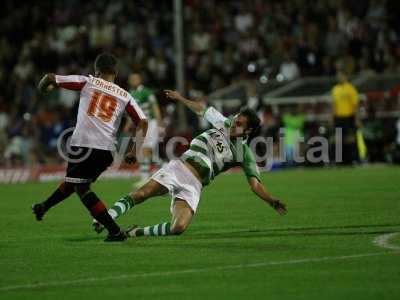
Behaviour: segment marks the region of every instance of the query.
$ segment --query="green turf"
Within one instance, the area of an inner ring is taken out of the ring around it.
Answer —
[[[40,224],[34,221],[29,205],[44,198],[56,187],[56,183],[15,185],[0,185],[1,236],[0,245],[0,299],[247,299],[400,299],[400,251],[380,248],[371,242],[384,233],[400,232],[400,168],[391,167],[355,168],[282,171],[263,175],[263,180],[268,189],[287,203],[290,212],[282,218],[250,192],[243,174],[222,175],[210,186],[205,189],[198,213],[186,233],[178,237],[157,237],[133,239],[121,244],[105,244],[102,240],[105,236],[98,236],[90,230],[90,219],[86,211],[75,196],[53,209]],[[136,207],[119,221],[125,226],[134,223],[149,225],[169,220],[169,198],[156,198]],[[131,189],[130,181],[114,181],[98,182],[93,189],[110,204]],[[400,234],[390,240],[391,245],[400,248]]]

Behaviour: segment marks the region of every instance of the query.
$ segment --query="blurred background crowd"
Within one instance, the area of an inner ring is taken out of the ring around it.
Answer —
[[[48,71],[63,74],[91,74],[93,61],[98,52],[111,51],[118,57],[120,64],[118,84],[127,89],[127,78],[132,71],[138,71],[143,74],[147,86],[158,92],[174,86],[173,10],[171,1],[78,1],[70,0],[30,2],[4,1],[0,13],[0,165],[30,165],[58,161],[56,146],[57,138],[62,131],[75,123],[77,104],[77,93],[61,90],[45,98],[37,93],[36,86],[41,76]],[[400,25],[398,1],[372,0],[367,1],[299,0],[276,1],[256,0],[250,1],[186,0],[184,4],[185,72],[187,93],[198,90],[207,94],[241,80],[256,80],[262,76],[267,79],[292,80],[304,76],[334,76],[338,69],[345,71],[349,76],[366,72],[389,73],[400,72]]]

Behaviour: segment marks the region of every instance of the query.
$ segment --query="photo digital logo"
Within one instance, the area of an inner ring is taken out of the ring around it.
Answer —
[[[304,136],[299,136],[294,144],[289,147],[285,142],[285,136],[284,129],[280,128],[278,140],[272,137],[260,136],[254,137],[249,144],[258,165],[265,170],[270,170],[274,164],[298,165],[306,162],[308,165],[319,164],[341,163],[343,154],[342,141],[343,138],[341,129],[337,128],[334,133],[334,141],[325,136],[313,136],[305,140]],[[90,156],[92,149],[88,148],[82,148],[71,146],[71,140],[74,127],[71,127],[62,132],[57,141],[57,147],[59,155],[67,162],[76,163],[82,162]],[[141,149],[144,140],[131,137],[124,137],[120,139],[119,144],[114,154],[114,167],[119,167],[124,161],[125,155],[131,151],[135,151],[136,162],[140,163],[144,161]],[[166,159],[169,161],[180,158],[175,149],[179,147],[189,148],[191,140],[181,136],[173,136],[164,145]],[[244,161],[242,145],[247,141],[240,137],[231,142],[231,148],[235,150],[235,161],[240,163]],[[154,146],[152,153],[152,162],[160,163],[160,144],[164,141],[162,137]],[[227,162],[228,157],[223,160]],[[214,153],[211,149],[209,153]]]
[[[90,155],[92,151],[92,149],[88,148],[84,148],[88,150],[85,151],[84,149],[71,146],[71,140],[73,132],[75,128],[76,127],[70,127],[62,132],[57,141],[57,149],[60,156],[66,161],[72,163],[78,163],[86,160]]]

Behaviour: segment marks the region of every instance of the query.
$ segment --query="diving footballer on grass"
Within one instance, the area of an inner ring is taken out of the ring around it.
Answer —
[[[166,96],[170,99],[178,101],[209,122],[213,128],[206,131],[194,138],[190,144],[190,148],[178,159],[172,160],[165,166],[153,175],[145,185],[116,202],[113,207],[108,210],[114,220],[119,217],[130,209],[152,197],[170,194],[172,198],[171,207],[172,218],[170,222],[165,222],[151,226],[139,227],[134,225],[127,235],[134,237],[139,236],[154,236],[177,235],[183,233],[189,225],[197,209],[203,187],[207,185],[219,174],[233,167],[241,167],[246,175],[251,190],[281,215],[287,212],[284,204],[279,200],[269,194],[261,182],[260,176],[254,155],[247,143],[247,138],[256,132],[260,125],[260,121],[255,112],[249,109],[243,109],[232,119],[226,118],[213,107],[206,107],[203,103],[186,99],[176,91],[166,90]],[[101,223],[94,222],[94,229],[99,233],[102,229]]]

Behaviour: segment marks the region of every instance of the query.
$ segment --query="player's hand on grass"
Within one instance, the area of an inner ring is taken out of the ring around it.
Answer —
[[[287,213],[286,205],[279,200],[277,199],[270,203],[271,206],[278,214],[283,215]]]
[[[126,154],[125,158],[125,162],[129,164],[131,164],[135,162],[136,162],[136,156],[134,152],[130,152]]]
[[[184,98],[178,91],[170,90],[164,90],[165,94],[168,99],[179,101]]]

